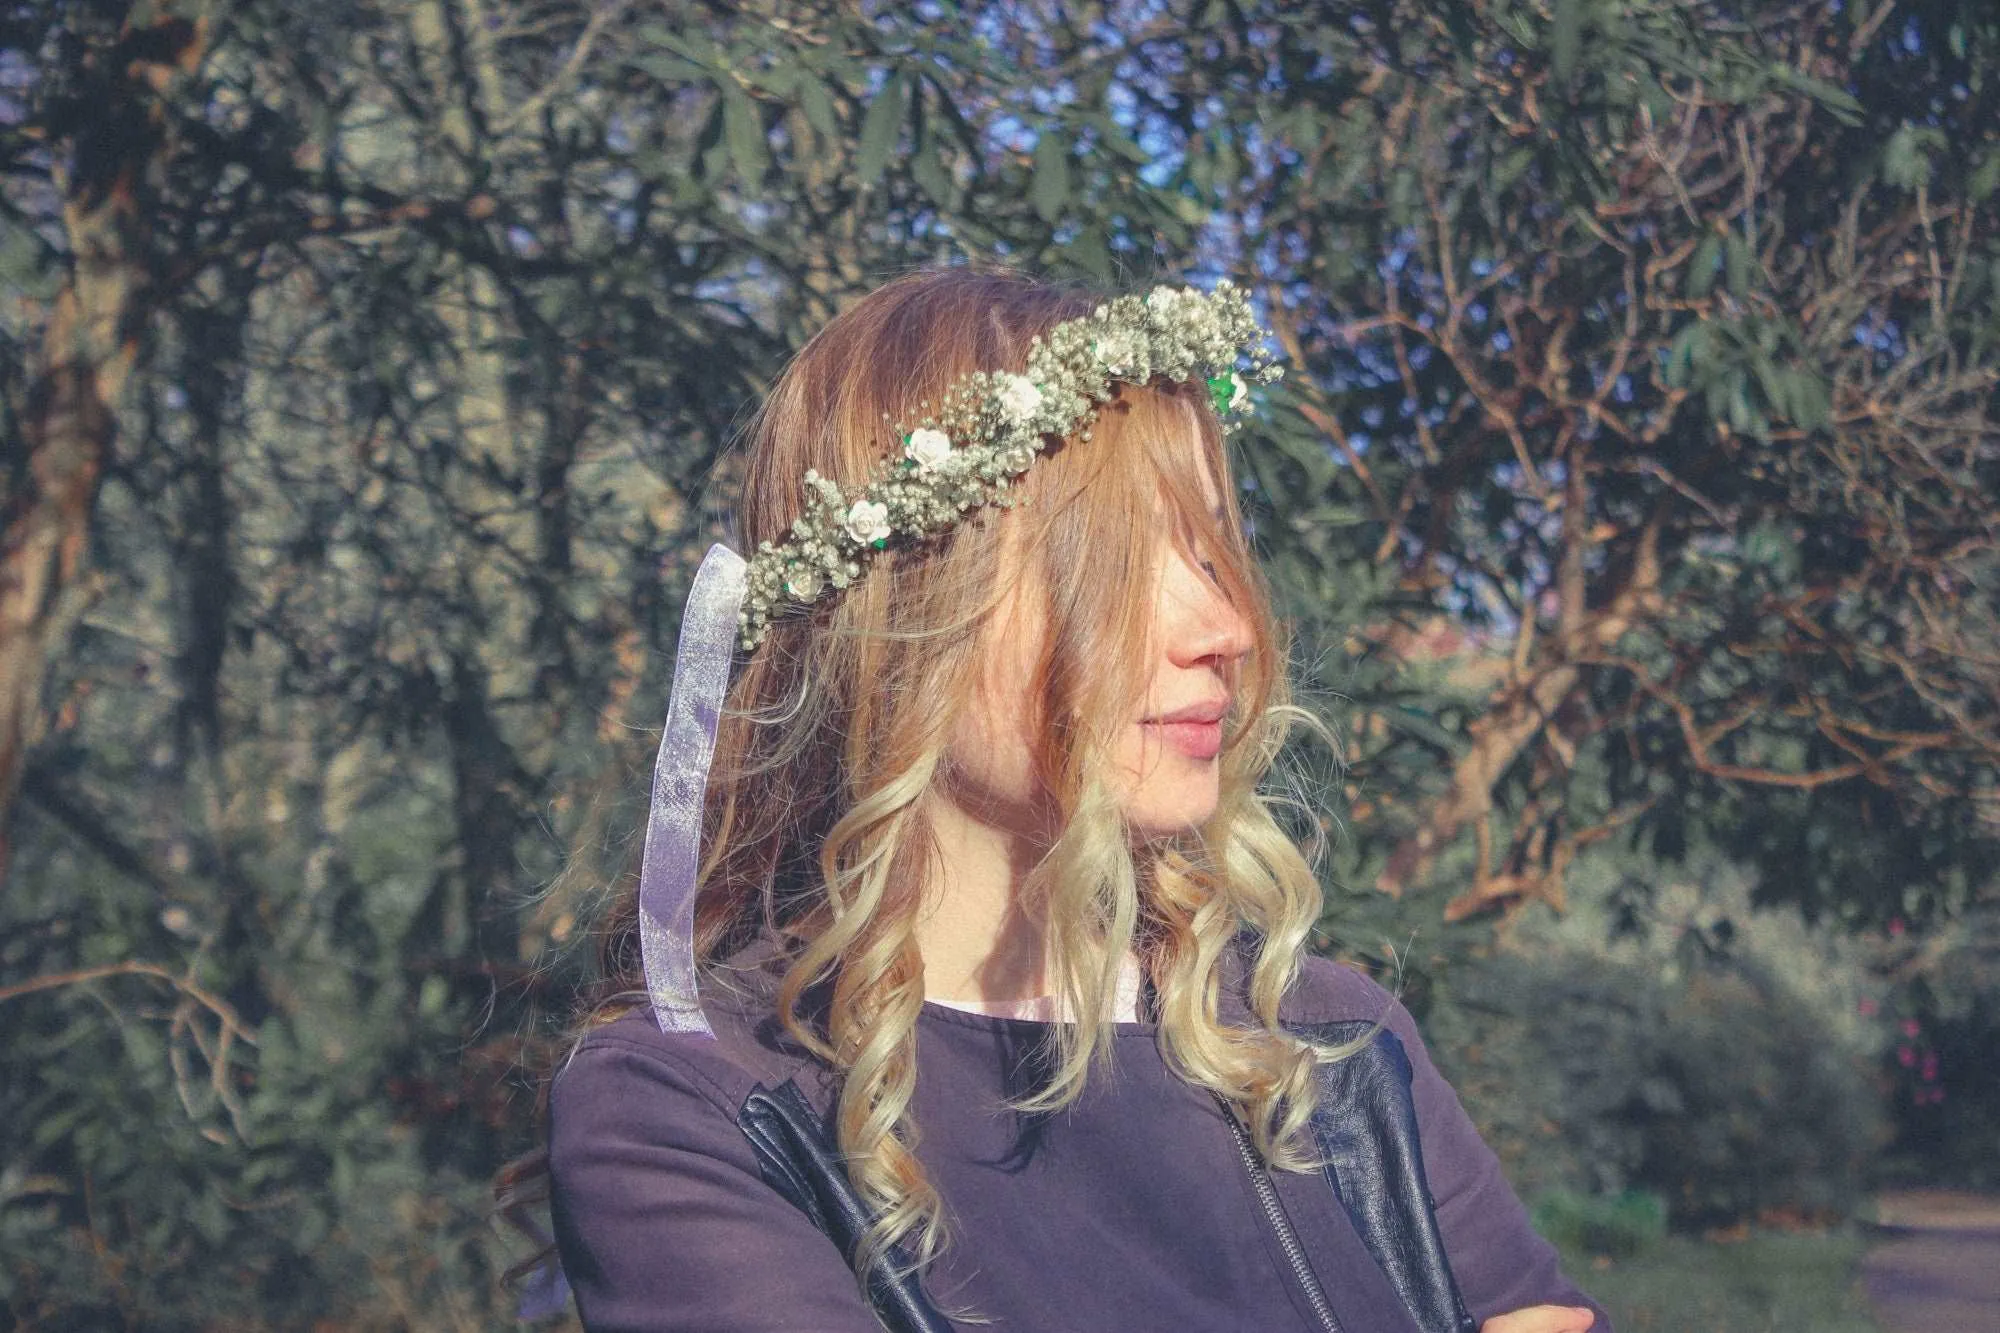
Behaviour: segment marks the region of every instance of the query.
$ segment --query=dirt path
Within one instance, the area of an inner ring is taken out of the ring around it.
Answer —
[[[2000,1333],[2000,1198],[1935,1191],[1913,1191],[1882,1196],[1877,1205],[1882,1238],[1863,1261],[1863,1280],[1875,1316],[1886,1333]]]

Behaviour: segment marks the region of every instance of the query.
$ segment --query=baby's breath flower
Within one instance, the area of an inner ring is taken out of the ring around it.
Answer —
[[[1124,329],[1114,329],[1106,332],[1098,339],[1094,350],[1104,369],[1114,377],[1136,371],[1140,344],[1139,338],[1132,332]]]

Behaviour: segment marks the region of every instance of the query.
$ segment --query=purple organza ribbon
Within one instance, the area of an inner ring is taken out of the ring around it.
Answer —
[[[655,1016],[663,1031],[714,1035],[698,1003],[693,950],[693,909],[700,850],[702,805],[729,674],[746,580],[746,562],[731,548],[717,543],[706,552],[685,603],[666,719],[654,767],[639,887],[639,925],[645,982]],[[572,1292],[558,1260],[552,1257],[527,1277],[516,1309],[520,1319],[532,1322],[562,1313]]]
[[[642,958],[647,990],[661,1030],[714,1036],[698,1001],[693,950],[693,919],[704,794],[730,671],[740,609],[745,593],[745,561],[734,551],[718,542],[706,552],[685,604],[667,716],[654,768],[638,898]]]
[[[516,1312],[518,1320],[532,1323],[562,1314],[566,1309],[573,1293],[558,1259],[552,1255],[524,1278],[518,1299]],[[538,1235],[540,1244],[550,1243],[546,1235]]]

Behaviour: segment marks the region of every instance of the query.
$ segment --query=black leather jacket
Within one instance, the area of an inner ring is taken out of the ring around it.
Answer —
[[[1368,1038],[1351,1056],[1318,1067],[1320,1096],[1311,1127],[1324,1164],[1323,1174],[1402,1302],[1424,1333],[1473,1333],[1475,1326],[1461,1298],[1444,1249],[1423,1167],[1407,1054],[1395,1034],[1362,1022],[1288,1025],[1290,1030],[1321,1045],[1336,1046]],[[766,1180],[851,1257],[870,1216],[841,1168],[822,1121],[792,1080],[772,1089],[758,1088],[744,1103],[737,1122],[753,1146]],[[891,1333],[951,1333],[952,1325],[933,1306],[907,1262],[891,1262],[896,1271],[871,1274],[869,1287],[877,1313]],[[1241,1126],[1237,1138],[1267,1217],[1309,1294],[1320,1292],[1317,1278],[1268,1186]],[[1368,1333],[1340,1327],[1322,1296],[1313,1303],[1329,1333]]]

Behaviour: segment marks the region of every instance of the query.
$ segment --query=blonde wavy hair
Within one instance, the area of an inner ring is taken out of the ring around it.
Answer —
[[[876,1214],[855,1263],[862,1276],[896,1250],[926,1265],[945,1242],[940,1199],[915,1151],[916,1026],[926,989],[915,930],[932,853],[928,808],[955,721],[981,684],[984,637],[1026,560],[1045,599],[1046,640],[1029,695],[1036,764],[1060,830],[1023,889],[1046,928],[1046,976],[1067,1023],[1052,1025],[1051,1076],[1022,1107],[1054,1110],[1077,1099],[1092,1067],[1109,1059],[1108,1022],[1121,959],[1134,952],[1155,991],[1160,1049],[1172,1070],[1236,1108],[1267,1164],[1282,1170],[1312,1167],[1313,1064],[1329,1054],[1281,1031],[1278,1012],[1322,903],[1317,877],[1259,789],[1295,722],[1283,670],[1287,652],[1238,515],[1220,428],[1202,384],[1120,385],[1085,438],[1053,444],[1018,486],[1019,507],[981,510],[938,539],[884,550],[854,587],[778,621],[732,679],[708,791],[696,929],[696,956],[711,967],[759,937],[782,946],[778,1017],[791,1035],[841,1074],[835,1129],[852,1183]],[[961,268],[913,273],[875,290],[832,320],[787,366],[745,434],[739,528],[746,549],[784,535],[797,515],[808,468],[855,488],[899,445],[888,423],[917,418],[963,372],[1023,368],[1031,338],[1099,304],[1101,295],[997,272]],[[1202,827],[1160,842],[1133,839],[1112,796],[1113,742],[1147,686],[1161,499],[1177,534],[1252,627],[1253,647],[1236,669],[1234,709],[1224,729],[1219,806]],[[1218,1015],[1225,957],[1245,940],[1252,1026],[1230,1026]],[[1217,494],[1228,512],[1219,526],[1210,511]],[[630,939],[610,951],[631,966]]]

